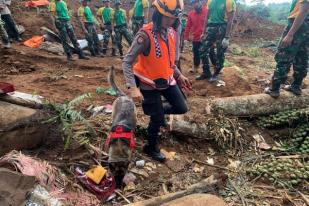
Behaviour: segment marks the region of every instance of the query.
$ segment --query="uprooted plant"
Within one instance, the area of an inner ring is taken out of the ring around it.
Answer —
[[[83,116],[81,111],[76,108],[83,102],[83,101],[92,97],[92,93],[88,93],[81,95],[66,103],[62,104],[52,104],[51,107],[55,111],[56,115],[43,123],[54,123],[59,122],[61,125],[64,138],[65,146],[65,150],[69,147],[72,142],[72,140],[76,141],[81,145],[89,143],[89,137],[96,135],[96,132],[91,125],[87,119]],[[77,125],[83,125],[82,130],[74,128]]]

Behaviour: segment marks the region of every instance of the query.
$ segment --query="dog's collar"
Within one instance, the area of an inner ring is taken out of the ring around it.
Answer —
[[[117,126],[113,127],[106,141],[106,146],[108,147],[112,139],[120,138],[124,138],[129,140],[130,144],[130,149],[133,150],[135,146],[134,135],[134,134],[133,130],[131,130],[124,126],[120,125],[121,126]]]

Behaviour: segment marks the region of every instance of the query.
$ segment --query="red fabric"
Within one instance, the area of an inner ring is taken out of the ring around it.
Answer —
[[[114,179],[111,177],[104,177],[99,184],[97,184],[85,175],[85,174],[80,168],[76,168],[75,170],[75,174],[78,180],[90,191],[94,194],[100,199],[104,201],[106,201],[114,192],[116,188],[116,184]]]
[[[12,92],[16,91],[15,90],[13,85],[8,83],[2,82],[0,82],[0,94],[4,93],[4,94]]]
[[[108,148],[110,143],[111,139],[116,138],[122,138],[129,139],[130,143],[130,149],[133,150],[135,146],[134,135],[133,131],[128,132],[124,132],[124,128],[121,126],[120,126],[116,128],[116,131],[114,131],[110,132],[109,136],[106,141],[106,148]]]
[[[206,17],[208,14],[208,9],[205,7],[203,7],[201,13],[196,13],[196,12],[193,8],[193,10],[189,12],[187,20],[186,28],[185,29],[184,38],[185,40],[189,40],[190,32],[193,36],[192,41],[197,42],[201,41],[201,35],[203,34],[205,21]]]

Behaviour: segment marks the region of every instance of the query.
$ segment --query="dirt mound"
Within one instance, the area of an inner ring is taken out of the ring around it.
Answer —
[[[279,38],[284,26],[275,24],[268,20],[254,15],[254,14],[247,12],[238,12],[235,18],[234,28],[233,31],[233,36],[240,42],[242,42],[255,39],[272,40]]]
[[[13,75],[21,73],[29,73],[33,72],[38,69],[37,68],[36,66],[32,64],[32,62],[24,58],[16,58],[16,56],[19,56],[17,52],[10,51],[6,50],[2,50],[0,51],[1,59],[0,72],[0,76],[11,75]]]

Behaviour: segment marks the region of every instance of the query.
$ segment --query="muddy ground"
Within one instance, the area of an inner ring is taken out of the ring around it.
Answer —
[[[85,93],[95,93],[98,87],[109,88],[106,76],[111,65],[116,67],[116,81],[125,92],[124,80],[121,68],[121,59],[117,57],[91,58],[90,60],[77,60],[73,62],[67,62],[65,57],[55,55],[36,49],[28,48],[19,44],[14,44],[12,49],[0,51],[0,80],[14,84],[17,91],[41,95],[50,103],[63,103]],[[231,45],[227,53],[226,64],[220,79],[225,82],[225,86],[218,86],[205,81],[195,82],[195,75],[187,72],[192,66],[191,46],[187,42],[182,58],[183,73],[193,81],[193,92],[187,95],[190,109],[188,115],[198,116],[201,112],[201,107],[208,98],[239,96],[261,93],[268,84],[275,65],[274,58],[274,49],[268,48],[259,48],[259,46],[267,41],[275,42],[280,36],[282,26],[275,25],[260,19],[256,19],[248,14],[243,14],[238,19]],[[157,167],[148,169],[148,177],[137,175],[138,179],[135,188],[124,192],[125,196],[132,202],[184,189],[190,185],[196,183],[212,174],[227,172],[223,170],[194,163],[194,160],[205,162],[209,158],[213,158],[216,165],[225,167],[229,164],[229,160],[246,162],[248,157],[259,159],[260,151],[255,151],[251,144],[245,145],[245,152],[238,156],[228,151],[223,151],[213,142],[205,140],[201,141],[187,139],[186,137],[180,138],[165,136],[161,139],[162,148],[170,152],[176,152],[176,158],[164,164],[155,163],[141,153],[141,147],[144,141],[141,136],[137,136],[137,148],[134,156],[134,160],[142,159],[154,163]],[[249,179],[242,168],[236,173],[229,173],[230,177],[234,182],[240,195],[230,185],[223,189],[221,196],[231,205],[243,205],[239,196],[245,196],[248,205],[283,205],[282,201],[288,191],[284,189],[277,189],[272,185],[261,182],[255,182]],[[24,152],[38,157],[61,169],[75,182],[72,172],[72,165],[80,165],[87,167],[95,164],[88,152],[82,147],[75,145],[64,151],[64,144],[56,128],[52,128],[56,131],[53,139],[49,139],[42,147],[37,150]],[[27,27],[23,38],[28,38],[35,34],[41,34],[40,26],[50,26],[48,16],[43,12],[37,15],[36,11],[23,9],[21,3],[13,9],[16,15],[17,22]],[[245,120],[241,120],[246,126],[246,136],[250,143],[252,135],[261,132],[269,144],[273,144],[273,140],[266,131],[261,130],[252,122]],[[115,98],[106,94],[98,94],[84,104],[84,109],[91,104],[99,106],[112,103]],[[146,126],[147,118],[142,113],[140,106],[138,105],[139,125]],[[103,137],[99,136],[91,142],[102,149]],[[264,32],[250,27],[256,23],[258,28],[263,28]],[[116,202],[120,204],[127,203],[122,198],[118,198]],[[294,202],[301,204],[300,198],[292,193],[295,197]],[[77,29],[78,37],[82,36]],[[108,115],[106,125],[110,120]],[[256,32],[258,37],[253,36]]]

